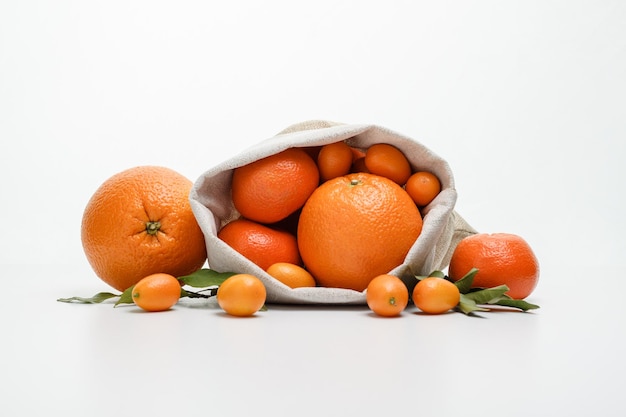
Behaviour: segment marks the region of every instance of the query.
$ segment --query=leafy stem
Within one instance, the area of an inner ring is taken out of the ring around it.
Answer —
[[[216,296],[218,288],[226,279],[235,274],[230,272],[222,273],[209,269],[200,269],[189,275],[177,277],[181,284],[181,297],[194,298],[203,298],[207,299]],[[113,307],[124,304],[133,304],[132,293],[134,286],[131,286],[120,294],[108,292],[100,292],[91,297],[81,297],[77,296],[66,298],[60,298],[56,301],[68,303],[91,304],[101,303],[114,298],[118,298]],[[193,291],[183,288],[182,286],[187,286],[195,288],[203,288],[198,291]]]

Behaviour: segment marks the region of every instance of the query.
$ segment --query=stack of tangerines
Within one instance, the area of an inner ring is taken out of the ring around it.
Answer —
[[[233,205],[241,216],[222,227],[217,236],[231,247],[280,281],[291,287],[316,286],[342,288],[364,291],[374,277],[387,272],[400,265],[422,230],[422,217],[419,209],[426,206],[441,192],[441,183],[435,175],[429,172],[413,170],[407,157],[394,145],[383,143],[375,144],[366,149],[351,147],[344,140],[322,146],[303,148],[294,147],[234,169],[231,188]]]
[[[414,170],[405,155],[391,144],[379,143],[365,149],[353,148],[343,141],[317,147],[291,148],[235,169],[232,178],[232,202],[241,216],[221,227],[217,237],[288,287],[318,286],[366,290],[367,305],[376,313],[385,316],[398,315],[408,304],[408,288],[398,277],[386,274],[403,261],[422,229],[421,209],[431,203],[441,191],[441,183],[433,173]],[[182,296],[201,295],[183,290],[183,285],[202,286],[208,282],[196,272],[213,271],[200,269],[206,260],[206,248],[203,235],[191,209],[188,198],[192,182],[169,168],[144,166],[129,169],[111,177],[95,192],[85,208],[81,228],[82,242],[88,261],[101,279],[122,292],[119,302],[131,302],[148,311],[168,310]],[[539,275],[539,264],[529,244],[517,235],[481,233],[464,238],[453,251],[448,276],[419,277],[411,295],[415,304],[422,312],[438,314],[458,306],[465,313],[481,309],[476,304],[484,302],[527,309],[539,307],[522,302],[535,288]],[[220,306],[229,314],[244,316],[253,314],[264,305],[266,294],[263,284],[257,277],[234,272],[219,282],[215,295]],[[117,295],[109,293],[100,293],[91,298],[74,297],[58,301],[95,303]]]

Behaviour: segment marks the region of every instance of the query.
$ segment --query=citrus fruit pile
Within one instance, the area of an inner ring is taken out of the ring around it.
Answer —
[[[373,145],[366,149],[353,148],[343,141],[320,146],[304,148],[294,147],[234,169],[231,188],[233,205],[241,216],[226,224],[218,232],[217,237],[274,277],[291,287],[314,286],[341,288],[363,291],[374,277],[388,272],[401,264],[422,230],[421,208],[431,203],[441,190],[440,181],[430,172],[415,172],[404,154],[394,145],[382,143]]]
[[[379,316],[391,317],[400,315],[411,301],[423,314],[439,314],[454,310],[468,314],[487,310],[486,305],[498,305],[527,311],[539,307],[523,300],[535,290],[539,276],[539,263],[528,243],[518,235],[478,233],[465,238],[454,248],[447,275],[440,271],[416,278],[413,285],[389,273],[402,263],[421,233],[423,225],[422,213],[440,194],[443,185],[434,173],[415,169],[400,149],[388,143],[378,143],[365,148],[356,148],[343,141],[320,146],[294,147],[236,168],[232,172],[231,193],[233,206],[239,214],[217,231],[217,238],[287,287],[325,287],[349,289],[365,293],[368,307]],[[256,276],[235,271],[219,272],[202,267],[208,258],[204,236],[191,209],[189,198],[192,181],[166,167],[140,166],[113,175],[98,188],[85,207],[81,227],[81,238],[86,257],[98,277],[123,294],[100,293],[90,298],[74,297],[58,300],[66,302],[97,303],[118,296],[117,304],[132,303],[147,311],[165,311],[175,305],[181,297],[200,298],[214,297],[222,310],[231,316],[250,316],[264,308],[267,294],[263,282]]]

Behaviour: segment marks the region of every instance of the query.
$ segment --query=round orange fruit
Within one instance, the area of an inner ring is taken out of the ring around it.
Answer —
[[[366,173],[355,173],[329,180],[316,189],[303,207],[298,224],[298,247],[306,268],[320,286],[345,288],[363,291],[374,277],[389,272],[403,261],[422,229],[422,218],[416,205],[401,187],[387,178]]]
[[[123,171],[107,179],[95,192],[85,207],[81,227],[81,239],[85,254],[96,275],[112,287],[120,291],[126,290],[148,275],[161,272],[177,276],[187,275],[202,267],[207,255],[204,237],[191,209],[188,196],[193,183],[182,175],[168,168],[155,166],[140,166]]]
[[[299,265],[283,262],[277,262],[268,267],[266,271],[269,275],[291,288],[308,287],[315,287],[316,283],[312,275],[305,269]]]
[[[321,149],[317,157],[317,163],[321,181],[326,181],[330,179],[348,174],[351,169],[353,161],[353,152],[351,147],[344,142],[341,141],[325,145]]]
[[[384,274],[376,277],[368,284],[366,294],[366,301],[369,307],[375,314],[385,317],[392,317],[400,315],[408,304],[409,296],[409,292],[407,287],[401,279],[392,275]]]
[[[245,219],[237,219],[223,226],[218,233],[217,237],[264,270],[276,262],[286,262],[294,264],[300,264],[301,260],[295,235],[288,232],[281,230],[274,229],[265,225]]]
[[[385,143],[379,143],[371,146],[366,150],[364,163],[367,169],[370,173],[382,176],[390,179],[400,185],[404,185],[412,173],[410,163],[402,151],[393,145]]]
[[[307,199],[319,184],[319,171],[316,163],[306,151],[301,148],[290,148],[279,153],[261,159],[234,169],[231,188],[234,207],[239,211],[243,217],[262,223],[274,223],[284,219],[302,207]]]
[[[432,173],[425,171],[420,171],[412,174],[407,181],[405,185],[405,190],[420,208],[426,206],[441,192],[441,184],[438,178]]]
[[[181,285],[178,279],[170,274],[156,273],[143,278],[133,287],[131,294],[132,299],[135,304],[144,310],[152,312],[168,310],[177,303],[181,295]]]
[[[229,315],[240,317],[246,317],[251,316],[263,307],[267,295],[265,286],[260,279],[255,276],[248,274],[236,274],[226,279],[218,288],[216,298],[219,306]]]
[[[488,288],[506,284],[509,288],[507,295],[515,299],[524,299],[534,291],[539,279],[539,263],[530,245],[520,236],[508,233],[479,233],[465,238],[459,242],[452,255],[449,267],[449,277],[456,282],[474,267],[478,269],[473,281],[473,287],[482,288]]]
[[[412,298],[416,306],[425,313],[430,314],[440,314],[448,311],[457,306],[460,300],[460,291],[453,283],[445,279],[436,277],[428,277],[419,281],[413,290]]]

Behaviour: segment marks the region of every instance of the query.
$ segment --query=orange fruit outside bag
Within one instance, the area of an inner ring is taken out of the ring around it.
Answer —
[[[105,181],[94,193],[84,209],[81,226],[81,240],[86,257],[98,277],[117,290],[123,291],[137,283],[142,278],[155,273],[167,273],[178,277],[189,274],[202,267],[207,257],[204,236],[191,209],[189,198],[192,182],[181,174],[168,168],[155,166],[139,166],[117,173]]]
[[[539,279],[539,263],[533,251],[527,242],[518,235],[507,233],[479,233],[465,238],[459,242],[452,255],[449,267],[449,277],[455,281],[460,279],[473,268],[478,269],[473,281],[473,287],[488,288],[506,284],[510,289],[506,294],[515,299],[523,299],[527,297],[534,291]]]

